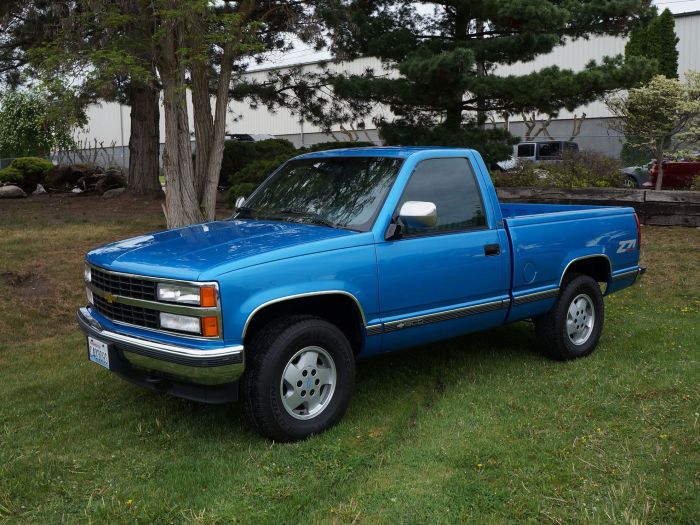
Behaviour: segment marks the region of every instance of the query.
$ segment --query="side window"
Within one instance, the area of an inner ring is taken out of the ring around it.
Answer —
[[[404,225],[402,231],[404,235],[421,235],[454,231],[459,231],[486,226],[486,218],[480,191],[469,163],[466,158],[447,158],[443,159],[432,159],[421,162],[415,169],[405,189],[399,207],[406,201],[427,201],[436,204],[438,221],[435,227],[410,228]]]
[[[535,144],[520,144],[517,148],[517,157],[521,158],[522,157],[535,157]]]
[[[539,144],[539,157],[542,159],[557,159],[561,158],[561,143],[557,142],[543,142]]]

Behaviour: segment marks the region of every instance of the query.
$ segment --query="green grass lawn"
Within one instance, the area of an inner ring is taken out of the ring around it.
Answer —
[[[700,229],[644,228],[643,259],[649,269],[641,284],[606,299],[606,324],[599,348],[591,357],[568,363],[554,363],[538,356],[532,324],[522,323],[359,364],[355,396],[344,420],[331,431],[301,443],[280,445],[262,439],[247,426],[237,405],[213,407],[171,398],[133,386],[86,360],[85,341],[73,319],[76,308],[84,302],[81,258],[94,245],[164,226],[157,202],[44,197],[0,205],[0,522],[16,523],[419,523],[700,523]]]

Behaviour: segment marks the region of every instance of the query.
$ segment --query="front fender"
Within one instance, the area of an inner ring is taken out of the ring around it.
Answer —
[[[365,245],[289,258],[244,268],[228,273],[220,278],[221,297],[225,339],[230,342],[242,343],[246,328],[254,314],[265,306],[284,300],[319,294],[338,293],[351,297],[359,307],[365,325],[373,323],[379,317],[378,288],[374,245]]]

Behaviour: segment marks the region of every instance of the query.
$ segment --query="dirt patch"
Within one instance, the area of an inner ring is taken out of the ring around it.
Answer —
[[[5,284],[16,291],[24,298],[47,298],[52,293],[53,289],[48,279],[37,272],[31,271],[22,271],[18,272],[12,271],[0,272],[0,280]]]
[[[95,194],[82,196],[78,195],[56,193],[31,196],[20,201],[4,202],[0,210],[0,223],[4,217],[9,221],[20,219],[31,221],[36,220],[49,223],[77,222],[81,221],[92,222],[108,220],[113,220],[117,221],[142,216],[162,214],[161,204],[165,201],[155,199],[131,197],[127,195],[111,200],[105,200]]]
[[[140,219],[166,227],[163,212],[164,199],[133,196],[127,193],[113,199],[106,200],[95,194],[81,194],[49,193],[15,200],[5,199],[0,206],[0,225],[19,221],[32,223],[53,224],[84,222],[88,223],[109,221],[118,222],[133,219]],[[219,193],[218,200],[217,219],[229,218],[233,211],[224,207],[223,193]]]

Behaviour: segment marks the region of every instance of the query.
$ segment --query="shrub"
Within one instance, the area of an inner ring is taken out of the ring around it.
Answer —
[[[0,172],[0,180],[17,184],[26,191],[32,191],[36,188],[37,184],[44,183],[46,175],[53,165],[50,161],[42,158],[34,157],[21,157],[13,160],[9,167]]]
[[[368,142],[351,142],[353,141],[337,142],[333,141],[331,142],[324,142],[301,148],[298,153],[299,154],[336,149],[366,147],[375,146],[375,144]]]
[[[311,152],[354,147],[372,146],[372,143],[364,142],[327,142],[317,144],[297,150],[289,141],[276,139],[257,142],[228,141],[226,146],[232,155],[235,151],[240,155],[234,163],[232,158],[228,166],[240,166],[228,179],[230,185],[226,198],[229,206],[234,207],[236,199],[241,196],[246,197],[269,175],[286,161],[295,156]]]
[[[547,166],[542,166],[548,173],[545,179],[551,186],[562,188],[607,187],[620,187],[622,183],[621,166],[620,162],[597,152],[589,151],[569,152],[565,154],[560,162],[552,163]]]
[[[219,186],[235,185],[243,181],[236,176],[238,172],[251,163],[260,160],[283,157],[289,158],[295,155],[297,151],[292,143],[283,139],[271,139],[269,140],[254,142],[249,142],[229,140],[225,142],[219,181]]]
[[[23,181],[23,176],[21,171],[12,166],[8,166],[0,171],[0,183],[4,183],[19,184]]]
[[[696,175],[698,176],[695,176],[691,184],[688,189],[691,191],[700,191],[700,175]]]
[[[516,169],[508,172],[492,174],[492,178],[496,186],[506,187],[523,186],[570,188],[601,187],[622,187],[621,163],[598,152],[588,151],[583,152],[569,152],[564,155],[561,161],[549,163],[534,163],[526,162],[519,164]]]
[[[542,173],[535,163],[526,161],[522,161],[514,169],[507,172],[499,171],[491,172],[491,177],[495,186],[500,187],[521,187],[538,186],[541,182]]]
[[[226,196],[226,203],[229,208],[234,208],[236,200],[240,197],[248,197],[258,185],[251,183],[247,183],[243,182],[232,186],[228,190]]]
[[[249,196],[256,187],[269,175],[289,158],[283,155],[276,158],[270,159],[262,159],[254,161],[246,165],[246,166],[234,175],[235,183],[230,186],[227,195],[227,201],[230,207],[233,207],[236,199],[241,196],[245,197]]]

